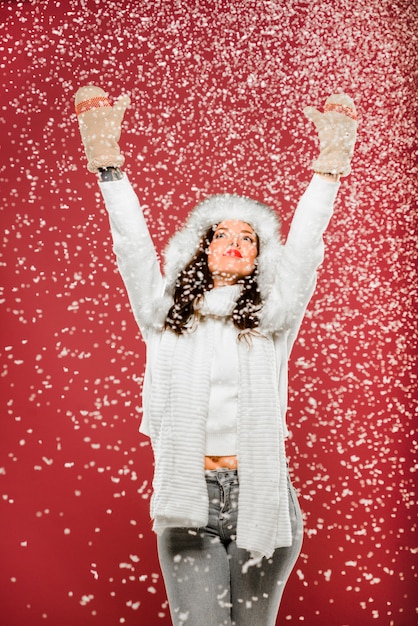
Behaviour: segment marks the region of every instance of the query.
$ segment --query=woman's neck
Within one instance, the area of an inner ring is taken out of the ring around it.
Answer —
[[[215,288],[235,285],[237,282],[237,277],[235,276],[223,275],[212,275],[213,283],[213,287]]]

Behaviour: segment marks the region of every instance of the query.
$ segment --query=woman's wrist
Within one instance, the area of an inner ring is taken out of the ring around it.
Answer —
[[[315,174],[334,182],[338,182],[340,179],[340,174],[327,173],[319,172],[315,172]]]
[[[98,170],[99,178],[101,182],[107,182],[112,181],[121,180],[123,176],[121,169],[117,167],[110,166],[105,168],[99,168]]]

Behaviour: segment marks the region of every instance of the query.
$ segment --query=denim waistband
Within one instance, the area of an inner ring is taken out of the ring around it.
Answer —
[[[207,482],[222,482],[230,480],[238,480],[238,470],[233,470],[225,468],[218,468],[213,470],[205,470],[205,477]]]

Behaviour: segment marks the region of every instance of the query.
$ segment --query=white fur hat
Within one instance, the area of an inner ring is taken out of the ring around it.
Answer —
[[[282,244],[280,240],[280,222],[275,212],[267,206],[249,198],[231,194],[219,194],[210,197],[198,204],[190,213],[183,228],[173,235],[164,252],[165,261],[166,293],[172,295],[174,290],[174,284],[179,274],[190,261],[196,253],[202,238],[211,227],[229,219],[242,221],[251,225],[259,238],[259,254],[257,258],[258,270],[258,283],[262,299],[267,299],[277,268],[282,248]]]

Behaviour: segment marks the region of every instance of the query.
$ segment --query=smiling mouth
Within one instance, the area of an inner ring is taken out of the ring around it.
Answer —
[[[238,249],[232,248],[225,252],[224,256],[229,256],[237,258],[242,258],[242,255]]]

